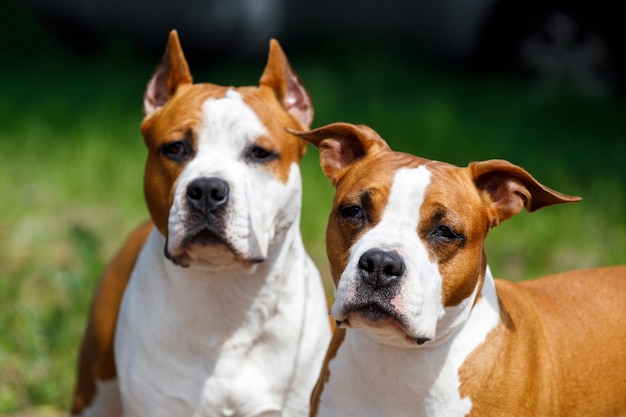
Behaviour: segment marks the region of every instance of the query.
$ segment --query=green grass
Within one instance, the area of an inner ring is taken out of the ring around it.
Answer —
[[[145,151],[139,131],[143,90],[158,56],[146,61],[120,45],[98,56],[76,57],[38,32],[38,38],[28,41],[29,52],[0,55],[0,279],[0,321],[4,330],[0,339],[0,414],[38,406],[67,409],[74,380],[75,360],[91,295],[102,269],[128,231],[147,216],[142,194],[142,176]],[[626,102],[623,98],[587,99],[560,87],[548,90],[501,79],[478,78],[452,73],[421,63],[407,55],[405,50],[353,45],[321,49],[313,54],[286,51],[310,91],[316,107],[315,127],[338,120],[370,124],[396,149],[462,165],[476,159],[505,158],[524,167],[545,184],[560,191],[585,197],[582,203],[547,208],[530,215],[523,213],[492,231],[486,247],[494,274],[517,280],[568,269],[624,263],[626,251],[626,162]],[[304,197],[302,228],[306,244],[327,279],[323,233],[333,191],[318,167],[317,150],[310,148],[303,163]],[[265,62],[261,60],[245,64],[218,62],[209,67],[191,65],[196,80],[238,85],[256,83]]]

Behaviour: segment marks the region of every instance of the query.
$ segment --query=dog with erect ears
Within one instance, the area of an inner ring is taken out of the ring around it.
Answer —
[[[81,349],[72,413],[76,416],[138,417],[179,416],[307,416],[309,401],[331,334],[326,298],[319,273],[304,248],[300,228],[302,186],[299,165],[307,143],[287,133],[284,128],[308,129],[314,116],[310,97],[276,40],[271,41],[268,61],[258,86],[232,87],[193,82],[176,31],[171,31],[165,54],[147,85],[141,129],[148,150],[144,179],[144,194],[152,220],[134,231],[104,272],[93,301]]]

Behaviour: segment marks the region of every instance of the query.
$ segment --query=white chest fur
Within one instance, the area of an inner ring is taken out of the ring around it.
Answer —
[[[327,318],[320,306],[326,305],[318,273],[305,253],[295,229],[287,233],[289,244],[280,248],[271,261],[259,265],[253,273],[244,274],[239,270],[228,270],[218,274],[177,267],[162,257],[164,238],[156,231],[152,232],[138,260],[122,302],[115,341],[115,353],[123,404],[127,416],[256,416],[282,412],[286,415],[304,415],[308,408],[308,397],[316,376],[312,369],[318,369],[329,338]]]
[[[347,330],[345,338],[335,357],[329,364],[330,377],[324,388],[320,401],[318,416],[323,417],[337,416],[370,417],[402,416],[413,417],[460,417],[468,415],[472,406],[471,398],[461,397],[460,392],[459,370],[471,352],[482,343],[487,335],[498,324],[499,312],[494,281],[488,268],[481,298],[474,307],[466,324],[444,341],[431,347],[402,348],[378,344],[363,330]]]

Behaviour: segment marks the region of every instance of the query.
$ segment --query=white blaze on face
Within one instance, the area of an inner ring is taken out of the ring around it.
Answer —
[[[431,172],[423,166],[416,168],[405,168],[398,170],[394,178],[389,197],[380,222],[373,228],[365,233],[356,243],[351,250],[348,264],[341,276],[336,294],[336,300],[331,309],[331,314],[337,319],[342,320],[341,311],[343,306],[355,298],[358,285],[358,262],[363,253],[370,249],[376,248],[385,251],[396,251],[404,260],[406,268],[405,274],[401,279],[401,290],[390,302],[405,321],[405,334],[412,338],[434,339],[438,320],[444,312],[441,299],[442,291],[442,279],[438,269],[438,265],[430,260],[427,249],[419,237],[417,232],[421,205],[424,200],[426,188],[430,184]],[[398,337],[394,329],[368,329],[385,343],[406,345],[406,340]]]
[[[168,250],[174,254],[186,236],[185,221],[187,215],[186,192],[188,184],[195,179],[203,177],[219,177],[228,184],[230,192],[225,215],[225,236],[232,248],[244,259],[265,259],[268,254],[268,248],[277,227],[276,218],[280,217],[285,222],[293,222],[299,212],[301,179],[297,165],[292,166],[287,183],[282,183],[261,163],[247,161],[246,153],[259,137],[271,135],[254,111],[245,103],[241,94],[230,89],[223,98],[207,100],[202,107],[204,119],[197,138],[197,147],[195,157],[188,162],[177,181],[173,204],[170,210],[168,229]],[[196,247],[194,255],[210,265],[223,268],[228,254],[223,249],[218,253],[214,247]]]

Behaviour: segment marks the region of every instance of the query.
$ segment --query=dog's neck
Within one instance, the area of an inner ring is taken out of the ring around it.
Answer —
[[[411,348],[390,346],[379,343],[366,331],[348,329],[338,358],[330,363],[330,373],[336,378],[347,378],[340,384],[347,392],[342,392],[340,401],[333,402],[333,406],[345,407],[347,415],[371,416],[384,415],[386,410],[393,410],[396,415],[430,416],[429,410],[437,410],[437,415],[462,416],[471,409],[471,400],[460,395],[459,369],[473,350],[482,343],[491,330],[497,326],[500,315],[494,280],[487,266],[483,284],[476,287],[480,293],[465,323],[435,345]],[[335,395],[334,391],[324,391],[325,395]],[[356,372],[361,383],[354,383],[357,377]],[[398,383],[389,384],[392,379]],[[422,415],[416,410],[424,410]],[[441,410],[449,410],[447,414]],[[354,410],[360,410],[356,415]]]

